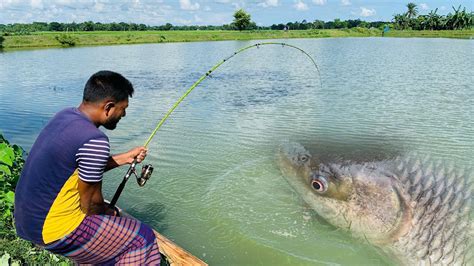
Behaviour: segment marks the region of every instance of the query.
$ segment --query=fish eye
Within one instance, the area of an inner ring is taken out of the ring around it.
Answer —
[[[319,193],[323,193],[327,191],[328,187],[328,184],[325,177],[319,175],[315,175],[311,181],[311,186],[315,191]]]

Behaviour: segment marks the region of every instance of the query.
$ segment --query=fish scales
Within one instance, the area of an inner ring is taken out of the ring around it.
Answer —
[[[411,167],[412,172],[416,172],[416,175],[410,175],[412,187],[409,191],[411,199],[418,199],[413,210],[419,222],[413,224],[413,230],[419,233],[414,236],[407,235],[410,237],[414,237],[417,244],[414,249],[418,249],[417,254],[412,254],[419,265],[438,263],[442,257],[443,259],[441,264],[449,264],[452,262],[456,264],[463,265],[467,264],[463,257],[469,251],[467,246],[463,243],[472,241],[472,231],[465,235],[464,233],[470,226],[469,214],[473,211],[471,207],[463,208],[463,205],[470,206],[470,196],[472,188],[467,186],[466,179],[461,176],[467,176],[463,171],[459,169],[453,172],[454,166],[450,165],[447,170],[440,161],[433,163],[431,162],[425,165],[418,160]],[[451,219],[447,219],[447,215],[451,215]],[[446,176],[449,172],[452,176]],[[427,255],[431,256],[427,260]],[[422,160],[426,162],[430,160]],[[401,172],[405,172],[403,168]]]

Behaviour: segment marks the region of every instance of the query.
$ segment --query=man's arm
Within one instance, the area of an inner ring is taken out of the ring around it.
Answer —
[[[86,182],[79,179],[78,184],[78,189],[80,197],[81,210],[87,215],[104,214],[113,215],[115,214],[113,209],[108,208],[108,205],[104,201],[102,193],[102,182]]]
[[[102,193],[102,178],[103,172],[125,164],[132,163],[135,158],[137,158],[137,163],[143,161],[146,156],[147,149],[143,147],[137,147],[127,152],[111,156],[108,155],[109,151],[108,141],[104,140],[91,140],[78,150],[80,151],[76,154],[79,167],[79,179],[78,188],[80,199],[81,210],[88,215],[101,214],[115,215],[115,210],[108,208],[108,205],[104,201]]]
[[[144,147],[137,147],[132,149],[127,152],[114,155],[110,156],[104,171],[107,171],[126,164],[131,164],[135,158],[136,157],[138,163],[142,162],[145,158],[146,157],[147,149]]]

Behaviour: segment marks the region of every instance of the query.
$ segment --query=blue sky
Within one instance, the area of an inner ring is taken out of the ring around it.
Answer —
[[[345,20],[358,18],[368,21],[390,21],[395,13],[405,12],[408,0],[267,0],[253,0],[249,1],[237,0],[0,0],[0,23],[5,24],[18,22],[25,23],[36,21],[80,22],[91,20],[95,22],[126,22],[143,23],[149,25],[161,25],[167,23],[175,25],[220,25],[232,22],[235,10],[242,8],[247,11],[258,25],[267,25],[305,20],[310,21],[317,19],[328,21],[337,18]],[[452,11],[451,6],[465,6],[469,12],[473,10],[473,0],[456,0],[452,1],[438,0],[411,1],[417,3],[420,14],[425,14],[438,7],[438,14],[446,14]]]

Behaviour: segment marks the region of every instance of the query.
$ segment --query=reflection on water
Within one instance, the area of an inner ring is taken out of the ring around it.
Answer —
[[[472,165],[474,154],[474,96],[472,72],[472,40],[348,38],[344,39],[285,40],[290,44],[303,48],[316,59],[321,69],[322,89],[311,62],[300,52],[278,46],[267,46],[247,51],[227,62],[214,72],[211,78],[202,82],[172,115],[151,143],[147,161],[156,167],[153,176],[143,189],[129,181],[118,203],[130,213],[149,223],[188,250],[212,264],[296,264],[300,265],[327,264],[391,264],[390,260],[369,245],[354,241],[348,236],[318,219],[316,214],[307,208],[282,177],[275,163],[275,156],[279,143],[288,140],[298,141],[311,149],[320,151],[326,159],[377,160],[413,151],[454,162],[461,167]],[[65,107],[78,105],[81,100],[84,83],[93,72],[103,69],[118,71],[130,79],[137,89],[126,115],[115,131],[105,132],[110,136],[113,153],[144,143],[164,113],[196,80],[218,61],[252,42],[213,42],[209,43],[182,43],[22,51],[0,54],[0,129],[8,139],[29,149],[40,130],[54,113]],[[105,196],[112,196],[126,169],[117,169],[107,174],[104,184]]]

